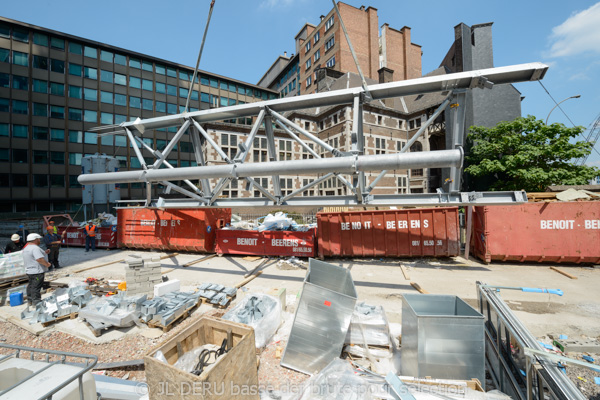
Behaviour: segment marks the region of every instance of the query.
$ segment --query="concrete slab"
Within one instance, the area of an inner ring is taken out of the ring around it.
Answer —
[[[35,335],[39,335],[53,328],[53,324],[48,325],[50,326],[45,327],[40,323],[30,324],[31,319],[21,319],[21,313],[28,308],[26,303],[19,306],[12,307],[8,305],[0,307],[0,319],[11,323],[21,328],[22,328]],[[47,296],[46,294],[43,298]]]
[[[66,319],[55,324],[55,330],[72,335],[94,344],[103,344],[118,340],[128,335],[141,334],[142,330],[150,328],[142,328],[135,326],[127,328],[117,328],[115,327],[104,330],[101,336],[95,337],[92,332],[82,320],[76,319],[72,320]]]

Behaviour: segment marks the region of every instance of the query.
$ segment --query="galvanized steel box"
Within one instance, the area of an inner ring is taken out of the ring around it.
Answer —
[[[402,313],[402,375],[421,377],[431,376],[432,378],[469,380],[475,378],[485,384],[484,323],[483,316],[457,296],[445,295],[404,294]]]

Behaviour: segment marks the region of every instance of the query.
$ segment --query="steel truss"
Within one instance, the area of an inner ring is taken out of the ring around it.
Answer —
[[[81,185],[136,182],[146,183],[147,191],[146,206],[181,207],[291,206],[418,205],[481,205],[526,202],[525,192],[460,193],[463,152],[465,101],[465,91],[476,88],[490,88],[494,85],[542,79],[548,67],[540,62],[513,66],[473,71],[374,85],[364,88],[354,88],[207,110],[122,123],[119,127],[99,127],[99,131],[114,130],[103,134],[125,134],[130,142],[137,143],[156,158],[152,164],[147,164],[137,145],[132,146],[143,170],[80,175],[78,179]],[[447,97],[398,154],[364,156],[365,142],[363,131],[363,106],[368,98],[375,100],[432,92],[447,92]],[[350,151],[340,151],[280,114],[286,111],[343,104],[353,105],[353,117]],[[446,194],[441,187],[437,189],[438,193],[402,195],[373,195],[372,191],[390,169],[449,168],[451,172]],[[255,116],[256,119],[245,141],[239,144],[236,156],[231,160],[201,124],[208,122]],[[450,130],[454,144],[453,149],[404,154],[444,110],[454,113]],[[308,160],[278,161],[273,126],[278,127],[314,158]],[[189,132],[198,167],[175,168],[166,160],[185,132]],[[348,188],[351,195],[330,197],[298,197],[306,191],[333,176]],[[176,126],[178,130],[163,151],[152,148],[141,140],[145,131]],[[233,179],[245,180],[247,190],[256,189],[265,197],[255,198],[221,199],[219,195]],[[325,174],[286,196],[281,190],[280,175]],[[264,125],[269,162],[261,163],[246,163],[257,133]],[[152,184],[163,184],[166,192],[177,191],[187,199],[170,199],[160,198],[154,203],[150,197]],[[212,147],[227,165],[207,165],[202,146]],[[270,176],[273,187],[272,193],[253,177]],[[324,159],[303,140],[311,142],[331,156]],[[380,174],[368,184],[365,172],[378,172]],[[209,179],[219,179],[215,186],[210,185]],[[185,188],[172,182],[183,181]],[[351,176],[349,181],[342,174]]]

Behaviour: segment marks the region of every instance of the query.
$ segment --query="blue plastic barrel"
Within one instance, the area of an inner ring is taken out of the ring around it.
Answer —
[[[14,292],[16,293],[11,293],[9,298],[10,306],[12,307],[20,305],[24,304],[23,303],[23,293],[21,292]]]

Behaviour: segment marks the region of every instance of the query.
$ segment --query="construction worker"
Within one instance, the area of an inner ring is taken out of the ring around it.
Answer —
[[[23,259],[26,273],[29,279],[27,287],[27,296],[29,305],[37,305],[41,300],[41,291],[44,281],[44,276],[51,264],[46,260],[46,256],[49,252],[49,250],[44,251],[39,247],[41,242],[42,237],[39,234],[34,233],[27,235],[27,243],[23,250]]]
[[[20,237],[20,243],[22,247],[24,247],[27,241],[26,238],[28,237],[29,233],[29,231],[25,229],[23,224],[22,224],[17,228],[19,228],[17,232],[15,233],[18,234]]]
[[[50,225],[53,229],[53,233],[55,234],[58,234],[58,230],[56,226],[55,227],[55,222],[52,220],[49,221],[49,227]]]
[[[93,252],[94,250],[95,252],[96,240],[97,226],[90,220],[85,227],[86,238],[85,245],[85,251],[88,252],[91,246]]]
[[[58,234],[54,233],[54,229],[52,226],[48,226],[46,235],[43,238],[43,242],[48,250],[51,250],[48,254],[48,260],[52,266],[50,269],[56,268],[56,269],[60,268],[58,259],[61,241],[61,238]]]
[[[11,240],[6,246],[4,252],[6,254],[21,251],[23,247],[20,242],[21,237],[16,233],[11,236]]]

